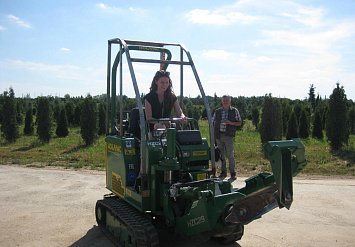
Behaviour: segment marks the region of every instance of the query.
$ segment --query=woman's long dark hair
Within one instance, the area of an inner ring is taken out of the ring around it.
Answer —
[[[156,83],[161,77],[167,77],[169,80],[169,85],[165,92],[164,93],[164,100],[165,104],[164,105],[164,109],[172,109],[173,92],[172,81],[170,77],[170,73],[163,70],[159,70],[161,71],[157,71],[152,81],[150,89],[150,92],[156,92],[158,87]],[[163,115],[162,117],[164,117]]]

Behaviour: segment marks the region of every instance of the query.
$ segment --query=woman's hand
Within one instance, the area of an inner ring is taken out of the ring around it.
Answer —
[[[166,129],[166,125],[163,123],[158,123],[154,124],[154,129]]]
[[[187,122],[187,120],[188,118],[183,114],[179,117],[182,119],[184,124],[188,123]]]

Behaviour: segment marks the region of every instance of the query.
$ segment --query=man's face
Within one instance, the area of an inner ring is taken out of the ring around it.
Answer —
[[[222,100],[223,108],[226,109],[230,107],[231,101],[229,97],[224,97],[226,98],[222,98]]]

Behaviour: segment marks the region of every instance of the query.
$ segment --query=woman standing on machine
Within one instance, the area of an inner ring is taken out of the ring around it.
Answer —
[[[151,84],[150,91],[145,97],[145,111],[146,119],[170,118],[171,112],[173,108],[176,114],[176,116],[181,118],[185,121],[187,119],[183,112],[175,95],[172,90],[172,82],[170,78],[170,73],[162,70],[156,72]],[[159,123],[154,124],[149,125],[150,130],[161,128],[166,128],[165,124]]]

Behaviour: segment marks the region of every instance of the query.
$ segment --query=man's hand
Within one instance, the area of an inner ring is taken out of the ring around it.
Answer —
[[[234,125],[234,122],[231,122],[231,121],[227,119],[225,123],[227,125]]]
[[[231,121],[227,119],[225,123],[225,124],[237,126],[241,126],[242,123],[240,122],[231,122]]]

